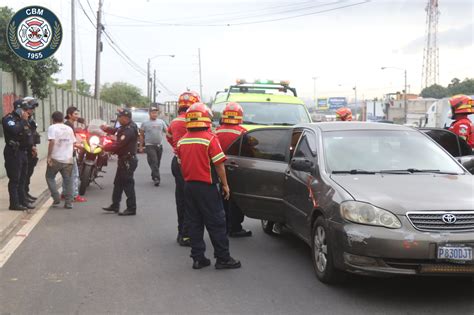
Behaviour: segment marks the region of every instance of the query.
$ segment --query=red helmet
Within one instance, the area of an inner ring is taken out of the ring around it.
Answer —
[[[341,121],[352,121],[352,112],[349,108],[343,107],[336,110],[336,120]]]
[[[471,97],[464,95],[455,95],[449,100],[452,110],[453,114],[460,114],[467,113],[469,114],[474,112],[472,106],[473,108],[473,105]]]
[[[225,107],[222,114],[222,123],[227,124],[241,124],[243,120],[243,110],[241,106],[237,103],[233,102],[229,102]]]
[[[195,103],[201,102],[201,100],[199,94],[195,92],[191,91],[188,91],[183,93],[179,96],[178,103],[178,108],[179,110],[183,109],[187,109],[187,108]]]
[[[210,109],[203,103],[196,103],[191,105],[186,112],[186,128],[190,129],[195,128],[210,127],[212,123],[212,113]]]

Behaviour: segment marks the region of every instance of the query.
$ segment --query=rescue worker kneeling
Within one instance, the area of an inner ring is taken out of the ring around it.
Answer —
[[[210,130],[212,115],[209,108],[203,103],[195,103],[186,111],[186,125],[188,132],[177,143],[177,153],[185,183],[185,194],[186,214],[189,221],[189,235],[191,239],[191,256],[194,262],[193,269],[200,269],[210,265],[210,260],[205,257],[204,226],[207,229],[214,249],[214,255],[216,259],[215,269],[232,269],[241,267],[241,262],[230,257],[229,248],[229,241],[226,234],[226,224],[224,210],[219,192],[217,174],[220,179],[225,199],[229,199],[230,193],[223,163],[226,159],[217,137]]]

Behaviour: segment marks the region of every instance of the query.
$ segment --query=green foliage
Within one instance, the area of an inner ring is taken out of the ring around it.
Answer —
[[[111,84],[109,83],[104,84],[101,89],[100,98],[105,101],[114,104],[123,104],[128,106],[143,107],[148,107],[148,101],[146,97],[142,96],[139,88],[135,86],[125,82],[115,82]]]
[[[76,81],[77,93],[81,95],[91,96],[91,84],[89,84],[83,79],[81,79]],[[60,84],[56,84],[55,83],[56,87],[66,90],[71,91],[72,89],[72,84],[71,80],[67,80],[67,82]]]
[[[451,82],[446,88],[440,85],[433,85],[422,90],[421,96],[425,98],[437,98],[437,99],[441,98],[448,97],[459,94],[474,95],[474,79],[467,78],[461,81],[457,78],[455,78],[451,80]]]
[[[444,87],[440,85],[436,84],[432,85],[432,86],[425,88],[421,91],[421,96],[424,98],[433,98],[440,99],[445,97],[448,96],[448,90]]]
[[[0,68],[6,71],[15,73],[17,77],[20,81],[29,81],[29,84],[34,96],[38,98],[43,99],[47,97],[49,93],[49,88],[53,81],[51,76],[60,70],[61,65],[54,56],[44,60],[35,62],[22,59],[15,55],[8,46],[6,38],[6,29],[9,22],[14,13],[9,7],[0,7]]]

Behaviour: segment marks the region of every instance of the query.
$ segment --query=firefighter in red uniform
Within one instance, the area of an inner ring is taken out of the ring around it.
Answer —
[[[215,130],[223,150],[226,151],[233,142],[237,138],[242,134],[246,132],[246,129],[241,126],[243,119],[243,108],[237,103],[233,102],[229,102],[223,110],[221,120],[221,125]],[[231,199],[227,200],[223,199],[224,208],[226,213],[227,229],[229,236],[234,237],[248,237],[252,235],[251,231],[242,228],[242,223],[244,219],[244,215],[242,211]]]
[[[463,95],[456,95],[451,98],[449,102],[451,106],[452,112],[452,118],[454,121],[450,126],[449,130],[453,132],[465,140],[469,144],[471,148],[474,148],[474,125],[468,117],[468,115],[474,113],[473,108],[473,100],[469,96]]]
[[[241,267],[241,262],[230,257],[229,248],[229,241],[227,237],[225,215],[218,187],[219,179],[222,185],[222,192],[227,200],[230,196],[230,192],[223,163],[226,159],[216,135],[210,131],[212,116],[210,109],[204,103],[196,103],[189,108],[186,113],[186,125],[188,132],[178,142],[176,152],[180,161],[182,173],[185,181],[185,191],[186,213],[189,224],[189,235],[191,239],[191,256],[193,260],[193,269],[200,269],[210,265],[210,260],[205,257],[204,226],[207,230],[214,248],[215,265],[216,269],[232,269]]]
[[[343,107],[336,110],[336,120],[339,121],[352,121],[352,112],[349,108]]]
[[[185,118],[186,110],[195,103],[200,102],[200,96],[195,92],[189,91],[181,94],[178,101],[178,116],[170,124],[169,128],[168,128],[166,137],[168,141],[173,148],[175,155],[172,161],[171,167],[172,173],[175,179],[175,196],[178,221],[178,231],[177,242],[182,246],[191,246],[188,230],[188,226],[186,218],[184,190],[184,184],[185,184],[176,155],[176,148],[178,141],[187,133]]]

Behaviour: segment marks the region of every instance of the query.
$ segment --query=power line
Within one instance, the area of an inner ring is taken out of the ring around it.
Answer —
[[[96,24],[89,16],[85,10],[80,0],[76,1],[78,2],[84,14],[87,18],[91,24],[94,28],[95,29],[97,29]]]
[[[91,11],[93,17],[95,14],[95,13],[89,1],[90,0],[86,0],[89,7]]]
[[[140,24],[112,24],[109,26],[124,27],[144,27],[167,26],[174,26],[197,27],[217,27],[246,25],[257,24],[293,19],[306,16],[315,15],[328,12],[339,10],[364,4],[372,1],[370,0],[364,0],[364,1],[336,7],[328,9],[311,12],[306,12],[302,14],[293,15],[276,18],[253,21],[233,23],[217,24],[201,24],[179,23],[163,23],[159,22],[147,21],[131,18],[125,17],[120,17],[125,19],[132,20],[143,23],[149,23],[148,25]],[[304,11],[308,11],[308,8],[299,8],[301,9],[288,10],[284,12],[280,12],[279,15],[288,13],[293,12]],[[329,5],[331,4],[323,4],[324,5],[312,6],[313,9],[317,7]],[[341,0],[336,2],[332,4],[341,3]],[[246,18],[239,18],[236,20],[241,20]]]

